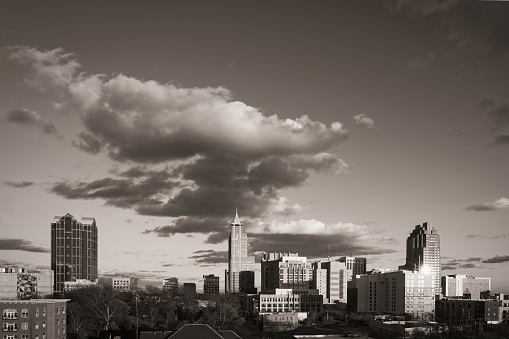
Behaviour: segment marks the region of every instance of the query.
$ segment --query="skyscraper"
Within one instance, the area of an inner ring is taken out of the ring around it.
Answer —
[[[406,264],[399,267],[401,269],[430,274],[432,275],[433,291],[434,295],[439,294],[441,290],[441,283],[440,274],[441,270],[440,259],[440,239],[437,231],[428,224],[428,222],[425,222],[421,225],[416,225],[414,229],[407,239],[406,260]]]
[[[243,226],[236,211],[236,215],[233,223],[231,223],[230,234],[228,245],[228,269],[225,276],[226,280],[225,284],[227,292],[232,293],[236,293],[240,291],[239,281],[240,279],[239,275],[241,271],[255,271],[255,256],[248,256],[249,243],[247,234],[243,232]]]
[[[98,270],[98,229],[94,217],[83,217],[77,218],[68,213],[64,216],[55,216],[51,225],[51,268],[54,272],[55,277],[54,281],[55,285],[54,291],[56,295],[62,296],[64,289],[64,282],[79,279],[85,279],[92,281],[97,280]]]

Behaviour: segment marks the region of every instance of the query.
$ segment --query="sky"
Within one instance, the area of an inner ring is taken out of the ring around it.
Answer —
[[[32,2],[29,7],[13,0],[0,3],[0,266],[50,267],[50,224],[55,216],[70,214],[95,217],[99,230],[99,275],[134,275],[159,287],[164,277],[178,277],[180,282],[195,282],[201,290],[203,275],[214,274],[225,280],[229,227],[237,210],[250,240],[250,252],[260,257],[263,252],[292,252],[313,259],[327,258],[330,243],[330,257],[366,256],[368,268],[396,268],[405,262],[405,241],[415,226],[428,221],[440,234],[442,274],[466,274],[492,278],[492,291],[509,293],[509,43],[509,3],[502,1],[280,1],[247,2],[149,1]]]

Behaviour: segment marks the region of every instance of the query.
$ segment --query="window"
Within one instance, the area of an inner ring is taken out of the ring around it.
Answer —
[[[36,322],[35,325],[35,329],[38,329],[39,327],[39,322]]]
[[[28,324],[27,322],[23,322],[22,324],[21,322],[21,329],[24,330],[28,330]]]
[[[36,308],[35,315],[35,317],[39,317],[39,308]]]
[[[43,332],[42,337],[42,339],[46,339],[46,332]]]
[[[56,307],[56,313],[57,315],[60,314],[60,308],[58,307]]]
[[[15,339],[18,337],[15,335],[3,335],[3,339]]]
[[[65,318],[62,319],[62,324],[65,324],[66,322]]]
[[[21,313],[21,317],[24,318],[28,318],[29,313],[28,310],[29,309],[22,309]]]
[[[46,326],[46,321],[43,321],[42,323],[42,327],[45,328]]]
[[[17,325],[17,323],[3,323],[3,331],[5,332],[16,331],[18,330]]]
[[[17,310],[13,309],[4,309],[3,314],[3,319],[17,319]]]
[[[21,337],[21,339],[29,339],[29,335],[27,334],[22,334]]]
[[[46,316],[46,308],[43,308],[43,311],[42,314],[43,312],[42,316]]]
[[[56,325],[60,325],[60,319],[57,319],[56,323],[58,324]]]
[[[65,306],[62,306],[62,314],[65,314]]]

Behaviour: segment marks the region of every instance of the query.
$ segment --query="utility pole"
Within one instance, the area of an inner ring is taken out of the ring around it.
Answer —
[[[136,303],[136,338],[139,339],[139,332],[138,315],[138,302],[139,296],[136,292],[135,299]]]

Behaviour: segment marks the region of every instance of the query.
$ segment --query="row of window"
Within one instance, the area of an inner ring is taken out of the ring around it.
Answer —
[[[3,319],[10,319],[8,320],[15,319],[13,320],[18,319],[18,310],[14,309],[4,309],[3,312]],[[21,318],[28,318],[29,314],[29,313],[28,309],[22,309],[21,312]],[[35,315],[35,317],[39,317],[39,308],[36,308]],[[60,314],[60,307],[56,307],[56,315]],[[43,308],[42,312],[42,316],[46,316],[46,308]],[[65,306],[61,306],[62,314],[65,314]]]

